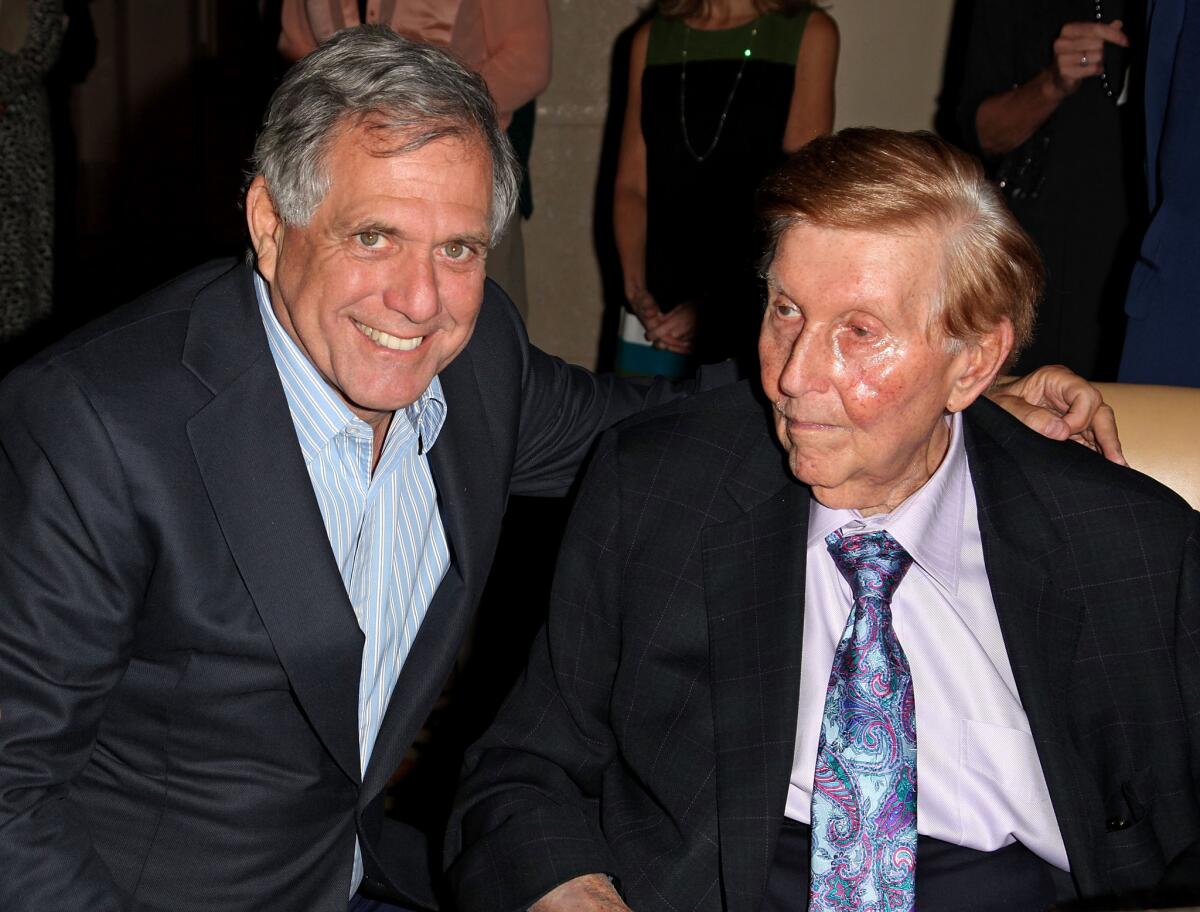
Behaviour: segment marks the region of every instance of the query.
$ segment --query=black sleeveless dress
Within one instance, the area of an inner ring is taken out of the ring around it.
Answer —
[[[754,225],[754,195],[760,181],[783,160],[782,142],[794,85],[794,67],[808,12],[793,16],[768,14],[737,28],[713,31],[690,29],[680,19],[652,19],[643,77],[641,123],[647,151],[647,287],[664,312],[685,301],[697,301],[701,309],[696,353],[703,362],[752,353],[763,301],[756,269],[760,245]]]

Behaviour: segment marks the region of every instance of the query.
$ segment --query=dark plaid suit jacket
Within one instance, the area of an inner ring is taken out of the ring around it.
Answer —
[[[696,398],[608,434],[594,460],[564,542],[548,625],[534,646],[529,668],[493,727],[471,753],[450,835],[451,881],[465,912],[502,912],[522,908],[558,883],[587,872],[610,872],[634,910],[758,909],[781,822],[794,745],[801,657],[809,491],[790,477],[762,407],[744,384]],[[1080,895],[1092,897],[1152,887],[1172,860],[1200,842],[1200,517],[1170,491],[1077,445],[1041,439],[986,401],[965,414],[966,441],[995,605]]]

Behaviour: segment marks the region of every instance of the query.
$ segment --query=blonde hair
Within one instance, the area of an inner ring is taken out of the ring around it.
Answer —
[[[1031,338],[1036,305],[1042,293],[1044,270],[1035,244],[1016,222],[996,188],[986,178],[978,160],[928,132],[909,133],[875,128],[853,128],[815,139],[788,158],[760,187],[758,209],[767,244],[762,265],[769,266],[784,232],[798,224],[866,231],[931,230],[943,243],[941,294],[930,305],[930,327],[952,347],[976,340],[1007,318],[1014,329],[1013,357]]]
[[[659,14],[666,18],[675,18],[682,19],[703,16],[707,10],[709,0],[658,0],[657,7]],[[815,8],[815,4],[806,0],[755,0],[755,8],[760,15],[771,13],[780,13],[787,16],[795,15],[802,11]]]

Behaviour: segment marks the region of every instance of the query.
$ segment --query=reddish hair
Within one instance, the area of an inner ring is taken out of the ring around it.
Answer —
[[[931,328],[952,345],[974,341],[1007,318],[1014,329],[1014,356],[1030,340],[1037,301],[1042,293],[1044,270],[1036,247],[1009,211],[1000,193],[986,178],[978,160],[928,132],[909,133],[875,128],[852,128],[815,139],[790,156],[761,186],[757,204],[767,243],[763,263],[769,265],[787,228],[799,225],[882,232],[929,229],[943,244],[941,294],[930,305]]]

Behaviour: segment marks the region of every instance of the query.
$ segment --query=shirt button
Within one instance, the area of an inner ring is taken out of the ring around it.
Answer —
[[[1129,827],[1130,823],[1127,819],[1120,817],[1112,817],[1107,820],[1105,824],[1107,831],[1112,832],[1123,830]]]

